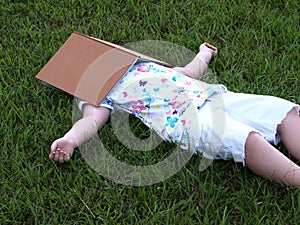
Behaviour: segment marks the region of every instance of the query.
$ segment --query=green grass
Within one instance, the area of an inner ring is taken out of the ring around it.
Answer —
[[[77,150],[70,163],[61,165],[48,160],[49,148],[53,140],[63,135],[72,126],[72,97],[44,86],[34,77],[74,30],[118,44],[123,44],[143,40],[162,40],[183,46],[196,52],[200,43],[206,41],[218,47],[219,53],[211,65],[211,69],[230,90],[242,92],[275,95],[300,104],[299,31],[299,0],[283,1],[279,0],[271,1],[230,0],[218,1],[213,0],[201,1],[113,1],[52,0],[44,1],[16,1],[2,0],[0,4],[0,119],[1,154],[0,161],[0,224],[298,224],[300,220],[300,197],[298,189],[276,184],[257,176],[239,164],[221,161],[215,162],[203,172],[199,172],[200,156],[193,156],[186,167],[169,179],[150,186],[134,187],[117,184],[99,175],[86,162]],[[164,144],[155,149],[156,156],[149,156],[126,149],[116,140],[108,123],[100,133],[108,147],[124,160],[133,164],[149,160],[149,157],[163,157],[170,152],[174,145]],[[139,125],[141,129],[136,133],[141,133],[144,127]]]

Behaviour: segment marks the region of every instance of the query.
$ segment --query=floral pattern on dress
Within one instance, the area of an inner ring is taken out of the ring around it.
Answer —
[[[179,142],[182,137],[184,131],[188,131],[197,113],[208,97],[221,90],[216,85],[212,86],[181,74],[174,70],[152,62],[138,62],[124,75],[118,83],[111,91],[101,105],[107,104],[110,107],[116,108],[127,111],[143,121],[149,127],[153,129],[165,140]]]

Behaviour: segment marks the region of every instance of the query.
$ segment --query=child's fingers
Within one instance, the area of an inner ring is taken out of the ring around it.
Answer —
[[[70,159],[70,154],[64,154],[64,162],[68,162]]]
[[[207,43],[203,43],[203,45],[202,43],[199,49],[200,51],[206,48],[208,50],[212,53],[213,57],[214,56],[216,55],[218,51],[217,48],[212,45],[211,45]]]
[[[54,156],[53,159],[54,161],[58,161],[59,159],[60,151],[58,150],[54,152],[53,151]]]
[[[49,155],[50,160],[51,159],[54,159],[55,153],[51,152]]]
[[[61,151],[58,158],[59,163],[61,163],[68,162],[70,159],[70,154],[66,153],[62,151]]]
[[[61,163],[66,162],[68,162],[70,159],[70,154],[66,153],[65,152],[60,150],[56,150],[55,152],[51,152],[49,156],[49,158],[55,160],[53,161],[57,161]]]
[[[61,152],[59,155],[59,161],[58,159],[59,163],[63,163],[64,161],[64,156],[65,154]]]
[[[56,155],[59,154],[60,151],[59,148],[55,148],[57,147],[53,148],[51,146],[51,151],[49,155],[49,158],[55,160]]]
[[[215,53],[217,50],[217,48],[207,43],[205,43],[205,46],[210,49],[214,51]]]
[[[51,152],[55,152],[58,146],[58,145],[57,141],[54,141],[51,146],[51,148],[50,146]]]

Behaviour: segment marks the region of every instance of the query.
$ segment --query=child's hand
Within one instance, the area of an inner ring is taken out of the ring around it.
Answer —
[[[70,141],[66,139],[62,138],[55,140],[51,146],[51,152],[49,156],[49,158],[59,162],[61,163],[66,162],[68,162],[73,153],[75,144]]]
[[[212,57],[216,55],[218,51],[217,48],[207,43],[203,43],[199,48],[199,55],[200,59],[207,63],[207,65],[210,61]]]

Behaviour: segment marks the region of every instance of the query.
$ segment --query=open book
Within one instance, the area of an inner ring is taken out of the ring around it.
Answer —
[[[88,102],[94,105],[98,105],[106,96],[113,87],[130,68],[134,64],[139,60],[153,61],[168,67],[173,67],[169,64],[114,44],[78,33],[79,32],[74,32],[35,77],[47,84]]]

